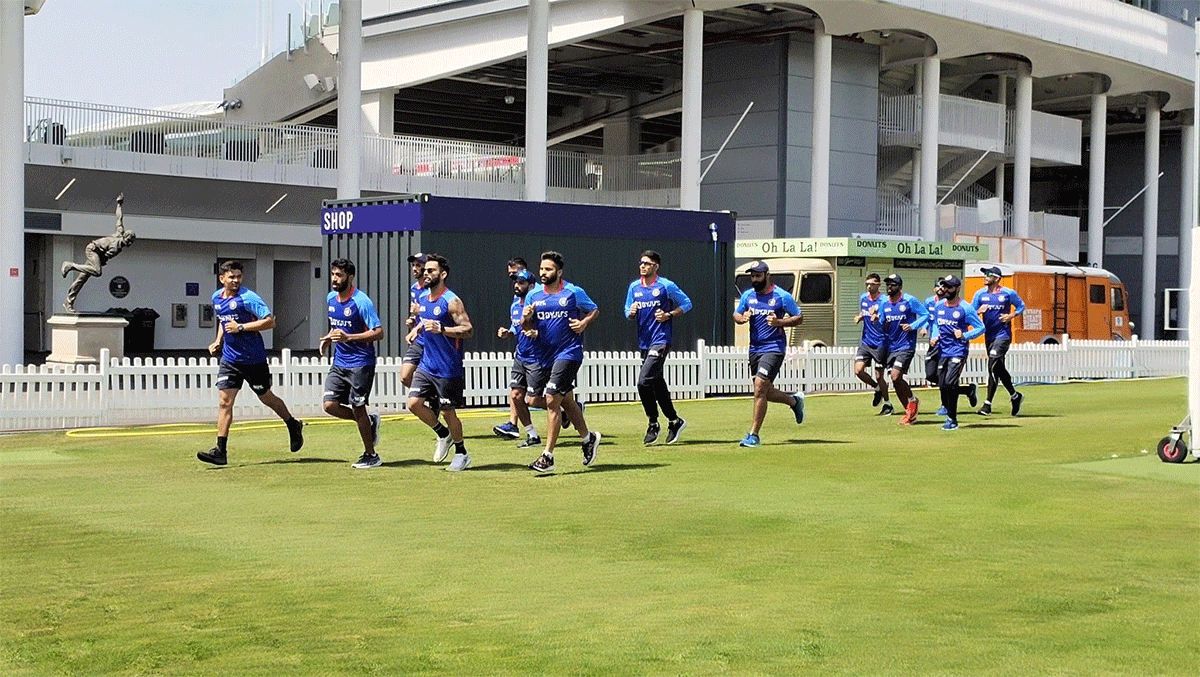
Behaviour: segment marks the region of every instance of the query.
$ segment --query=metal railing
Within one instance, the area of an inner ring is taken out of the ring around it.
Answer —
[[[188,111],[150,110],[36,98],[25,99],[26,141],[37,144],[274,165],[337,169],[337,131],[323,126],[228,122],[219,108],[195,107]],[[434,192],[445,195],[520,199],[525,192],[525,148],[514,146],[406,136],[363,135],[361,144],[360,177],[362,188],[399,192]],[[575,202],[643,206],[677,206],[680,176],[679,153],[615,156],[552,150],[548,151],[547,186],[554,197]]]

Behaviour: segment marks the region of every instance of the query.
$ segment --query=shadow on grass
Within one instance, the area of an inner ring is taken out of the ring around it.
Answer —
[[[326,463],[351,464],[358,458],[342,458],[338,459],[302,456],[297,457],[288,457],[250,464],[242,464],[247,466],[254,465],[289,464],[303,464]]]
[[[761,446],[776,446],[780,444],[847,444],[851,441],[847,440],[809,439],[793,439],[795,438],[777,443],[765,443]]]
[[[540,477],[547,477],[555,474],[562,475],[585,473],[624,471],[645,470],[651,470],[670,466],[670,464],[664,463],[648,463],[630,464],[601,463],[588,467],[580,467],[567,471],[557,471],[559,472],[543,475],[537,475]]]

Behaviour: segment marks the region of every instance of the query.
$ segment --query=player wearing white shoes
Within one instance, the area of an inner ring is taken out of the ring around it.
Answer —
[[[463,364],[463,340],[473,337],[473,327],[461,299],[445,285],[450,268],[446,258],[436,254],[429,254],[423,268],[423,290],[418,300],[418,322],[410,332],[410,340],[419,335],[424,337],[422,356],[414,374],[407,402],[408,410],[435,432],[437,439],[434,456],[434,463],[444,462],[453,444],[455,453],[448,471],[463,471],[472,463],[465,446],[462,425],[455,411],[464,405],[465,375]],[[436,400],[446,424],[439,423],[437,414],[426,404],[429,399]]]
[[[673,321],[691,309],[693,304],[688,296],[672,281],[658,275],[662,257],[654,250],[644,250],[639,259],[639,278],[629,285],[625,305],[625,314],[636,321],[639,346],[643,361],[637,384],[639,395],[649,423],[643,442],[648,446],[658,441],[661,431],[658,416],[660,406],[668,422],[666,444],[676,443],[688,423],[678,415],[671,398],[669,387],[663,375],[665,361],[671,345]]]
[[[368,413],[366,409],[375,378],[376,358],[374,343],[383,338],[384,330],[372,300],[355,286],[356,267],[349,259],[341,258],[330,263],[331,292],[326,296],[330,331],[319,340],[318,351],[323,357],[331,344],[334,349],[332,364],[324,385],[323,408],[326,413],[341,419],[355,421],[364,449],[362,456],[352,465],[356,468],[373,468],[382,464],[376,450],[379,440],[380,417],[378,413]]]

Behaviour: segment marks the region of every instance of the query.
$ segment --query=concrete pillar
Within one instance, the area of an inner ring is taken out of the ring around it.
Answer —
[[[526,116],[525,125],[526,137],[525,198],[530,201],[546,201],[548,156],[547,143],[548,109],[548,62],[549,0],[530,0],[528,14],[526,96]]]
[[[24,243],[24,112],[23,108],[24,88],[23,78],[24,72],[24,2],[0,1],[0,282],[0,315],[6,319],[0,323],[0,365],[24,364],[24,275]]]
[[[1137,332],[1140,338],[1155,339],[1158,320],[1156,311],[1157,289],[1157,262],[1159,193],[1160,149],[1160,137],[1161,115],[1158,101],[1155,96],[1148,96],[1146,104],[1146,116],[1144,160],[1144,181],[1147,187],[1144,195],[1143,212],[1143,235],[1141,321]]]
[[[1001,203],[1001,215],[1003,219],[1003,205],[1008,202],[1006,193],[1008,156],[1007,137],[1007,114],[1005,114],[1002,123],[1003,128],[1001,136],[1004,141],[1000,149],[1001,161],[998,165],[995,172],[996,189],[995,193]],[[1007,83],[1008,75],[1001,73],[998,77],[998,94],[997,102],[1007,111],[1008,96]],[[1001,234],[1008,235],[1004,228],[1009,224],[1003,224]],[[1001,258],[999,252],[994,257],[997,261]]]
[[[938,233],[937,196],[937,176],[939,156],[938,145],[940,122],[940,58],[932,55],[924,58],[922,65],[921,123],[921,148],[919,212],[920,236],[927,240],[937,240]]]
[[[640,131],[641,121],[629,109],[638,103],[637,93],[632,93],[611,105],[624,112],[618,113],[607,119],[603,128],[603,155],[608,156],[626,156],[640,154]]]
[[[702,11],[692,8],[684,11],[683,67],[680,190],[680,208],[695,210],[700,209],[700,169],[703,74],[703,26],[704,16]]]
[[[1014,147],[1013,190],[1013,236],[1027,238],[1030,234],[1030,199],[1032,120],[1032,92],[1033,80],[1029,64],[1022,62],[1017,65],[1014,124],[1015,130]]]
[[[394,137],[394,112],[395,90],[384,90],[362,94],[361,108],[363,112],[362,123],[362,133],[379,135],[385,137]]]
[[[809,237],[818,238],[828,237],[829,224],[830,173],[832,58],[832,36],[825,32],[823,23],[818,21],[814,31],[814,56],[812,137],[810,218]]]
[[[1104,237],[1103,226],[1105,219],[1104,205],[1105,193],[1105,184],[1107,96],[1100,91],[1102,84],[1097,80],[1091,102],[1090,140],[1091,138],[1088,207],[1088,261],[1091,266],[1103,268],[1103,253]]]
[[[354,199],[360,197],[360,179],[362,148],[361,74],[362,68],[362,0],[342,0],[340,4],[339,39],[338,113],[337,170],[337,199]]]
[[[1181,211],[1179,249],[1180,273],[1179,287],[1185,289],[1191,288],[1191,277],[1193,272],[1191,250],[1194,245],[1195,213],[1198,192],[1200,192],[1200,181],[1198,177],[1197,159],[1193,151],[1196,139],[1196,122],[1193,118],[1193,124],[1182,127],[1181,145],[1183,156],[1181,171]],[[1188,296],[1184,296],[1179,306],[1178,324],[1182,330],[1178,338],[1187,340],[1190,324],[1187,306],[1192,304],[1187,301]]]

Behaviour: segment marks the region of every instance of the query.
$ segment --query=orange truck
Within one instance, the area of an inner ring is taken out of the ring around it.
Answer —
[[[964,297],[969,301],[985,284],[981,268],[998,266],[1004,274],[1000,284],[1016,291],[1026,305],[1024,313],[1013,321],[1013,342],[1060,343],[1064,334],[1074,339],[1127,340],[1131,338],[1133,327],[1129,321],[1128,298],[1124,285],[1116,275],[1099,268],[978,262],[965,264]]]

